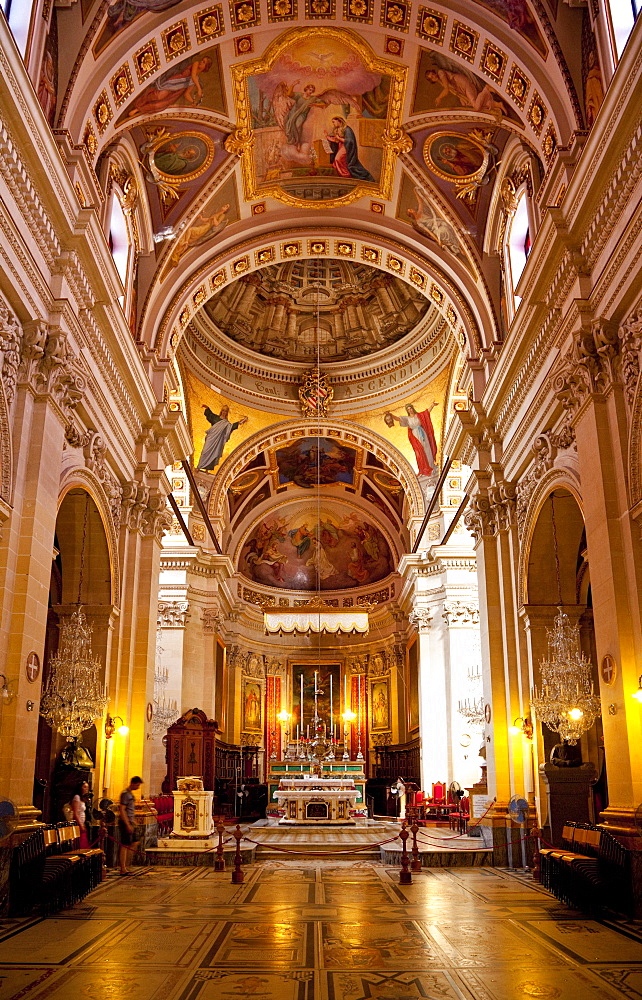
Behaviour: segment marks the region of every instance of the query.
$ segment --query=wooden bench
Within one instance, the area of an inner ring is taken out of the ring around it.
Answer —
[[[103,851],[97,848],[80,849],[80,828],[74,823],[40,828],[24,840],[12,853],[10,872],[10,915],[27,915],[35,911],[45,914],[57,912],[81,900],[102,881],[104,861]]]
[[[594,825],[568,823],[562,829],[562,848],[544,847],[540,849],[540,881],[551,893],[568,906],[599,916],[605,909],[632,916],[634,908],[630,852],[607,831]]]

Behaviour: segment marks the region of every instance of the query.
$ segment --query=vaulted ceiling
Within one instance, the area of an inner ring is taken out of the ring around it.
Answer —
[[[587,9],[558,0],[453,0],[448,5],[407,0],[235,0],[207,5],[171,0],[84,0],[54,9],[38,91],[52,125],[84,149],[104,194],[106,227],[110,197],[117,193],[138,250],[126,304],[133,336],[167,366],[166,391],[187,408],[198,456],[206,429],[203,406],[247,416],[225,444],[222,462],[248,448],[226,487],[230,528],[245,522],[238,539],[246,575],[282,574],[283,561],[259,563],[252,510],[264,515],[270,504],[305,503],[306,425],[301,417],[298,391],[306,371],[318,364],[334,389],[330,415],[381,439],[380,458],[356,436],[352,444],[319,424],[313,434],[326,441],[323,462],[339,479],[316,484],[328,503],[347,505],[334,524],[375,518],[369,544],[374,577],[383,571],[392,528],[403,537],[406,517],[388,462],[403,461],[420,474],[407,432],[396,418],[407,404],[432,413],[438,447],[454,407],[464,405],[469,388],[469,364],[489,357],[505,335],[507,316],[500,253],[513,192],[526,185],[537,224],[539,194],[555,152],[587,125],[583,94],[597,57]],[[251,443],[285,420],[284,446],[272,440],[257,453]],[[365,578],[364,560],[342,576],[342,587]],[[315,570],[335,582],[329,562],[310,554]],[[283,456],[292,450],[289,481],[283,482]],[[298,421],[298,445],[288,435]]]

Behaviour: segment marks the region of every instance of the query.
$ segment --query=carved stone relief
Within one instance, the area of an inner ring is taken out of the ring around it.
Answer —
[[[184,601],[160,601],[158,604],[158,626],[162,628],[184,628],[189,614],[189,603]]]
[[[2,297],[0,297],[0,373],[8,406],[10,406],[14,398],[20,360],[22,333],[22,328],[17,318]]]
[[[432,612],[429,608],[419,607],[410,612],[408,619],[411,624],[415,625],[419,633],[427,633],[430,629],[432,621]]]
[[[449,627],[456,626],[467,626],[479,624],[479,608],[475,604],[451,601],[445,601],[442,615]]]
[[[204,632],[209,634],[221,631],[225,622],[225,617],[218,606],[203,609],[202,620]]]

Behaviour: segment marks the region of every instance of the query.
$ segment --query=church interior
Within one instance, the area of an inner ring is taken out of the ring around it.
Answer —
[[[637,0],[310,0],[0,0],[0,1000],[137,995],[138,1000],[217,1000],[241,995],[283,1000],[522,1000],[642,999],[642,37]]]

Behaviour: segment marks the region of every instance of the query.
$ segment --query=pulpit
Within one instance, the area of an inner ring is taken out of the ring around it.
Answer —
[[[179,720],[168,728],[166,740],[166,753],[167,773],[163,788],[168,794],[176,789],[179,776],[197,776],[202,778],[204,790],[214,791],[215,767],[215,745],[218,723],[214,720],[210,720],[202,710],[195,708],[184,713]]]

